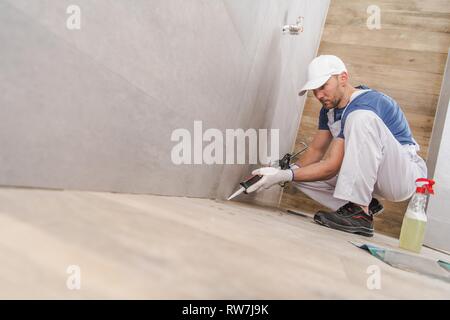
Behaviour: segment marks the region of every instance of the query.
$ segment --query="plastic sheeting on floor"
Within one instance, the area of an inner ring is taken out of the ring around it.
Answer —
[[[394,267],[407,271],[414,272],[440,279],[445,281],[450,282],[450,263],[442,260],[436,260],[418,255],[410,254],[399,251],[391,250],[393,249],[379,247],[369,244],[361,244],[354,242],[350,242],[358,247],[367,251],[374,256],[384,262]]]

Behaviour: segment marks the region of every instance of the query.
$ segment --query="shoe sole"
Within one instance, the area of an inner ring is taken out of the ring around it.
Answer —
[[[369,228],[363,227],[358,227],[342,226],[335,223],[329,220],[324,217],[321,217],[321,219],[314,219],[314,221],[321,225],[334,229],[346,232],[355,234],[359,234],[368,237],[373,237],[374,230]]]
[[[374,217],[380,215],[384,212],[384,207],[383,207],[378,211],[377,211],[374,213],[372,213],[372,217],[373,215]]]

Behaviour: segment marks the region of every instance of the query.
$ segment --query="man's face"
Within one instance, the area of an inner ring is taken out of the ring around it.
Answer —
[[[344,94],[344,91],[342,85],[342,79],[340,79],[341,75],[332,75],[326,83],[319,88],[312,90],[315,96],[322,104],[325,108],[329,110],[335,108],[339,105]]]

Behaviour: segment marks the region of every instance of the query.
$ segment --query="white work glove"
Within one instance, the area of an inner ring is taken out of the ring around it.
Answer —
[[[292,169],[282,170],[277,168],[271,167],[263,167],[252,172],[253,175],[262,175],[263,177],[257,182],[248,188],[246,191],[248,194],[257,190],[260,191],[264,189],[268,189],[273,186],[277,184],[293,180],[294,175]]]
[[[301,167],[295,163],[291,164],[290,165],[290,169],[295,170]]]

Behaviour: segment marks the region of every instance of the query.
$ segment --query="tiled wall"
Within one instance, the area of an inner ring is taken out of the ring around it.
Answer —
[[[170,141],[171,133],[178,128],[193,129],[194,120],[202,120],[204,129],[216,128],[224,132],[225,128],[280,128],[281,152],[291,151],[302,112],[303,100],[297,97],[297,91],[305,79],[307,65],[316,53],[329,1],[267,0],[136,0],[123,1],[103,0],[0,0],[0,119],[0,185],[111,191],[223,198],[229,194],[249,168],[244,165],[173,165],[170,156],[174,142]],[[81,8],[81,30],[66,29],[67,7],[73,3]],[[294,22],[299,14],[305,17],[305,31],[297,36],[284,36],[281,32],[282,25]]]
[[[429,201],[427,209],[428,220],[425,239],[425,244],[432,247],[445,250],[450,252],[450,217],[449,213],[450,203],[450,166],[449,162],[450,156],[450,114],[449,110],[450,102],[450,56],[448,57],[438,105],[431,138],[427,164],[429,171],[429,177],[436,181],[435,190],[435,195],[431,195]]]

